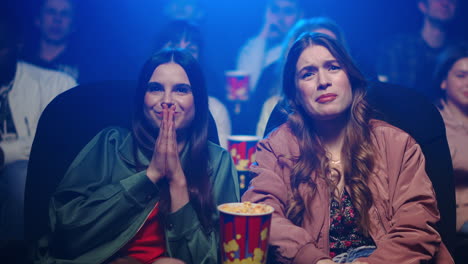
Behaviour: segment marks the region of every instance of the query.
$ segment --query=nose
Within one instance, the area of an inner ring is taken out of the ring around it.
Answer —
[[[166,105],[167,105],[167,108],[170,108],[173,104],[174,106],[174,103],[168,102],[163,102],[162,101],[161,106]]]
[[[165,93],[162,101],[161,102],[161,108],[164,105],[166,105],[168,109],[169,108],[173,105],[174,105],[174,101],[173,103],[171,93]]]
[[[63,17],[59,14],[55,14],[53,17],[53,23],[57,24],[61,24],[63,20]]]
[[[317,76],[318,88],[320,90],[324,90],[331,86],[331,82],[329,77],[327,73],[322,70],[320,70],[317,72]]]

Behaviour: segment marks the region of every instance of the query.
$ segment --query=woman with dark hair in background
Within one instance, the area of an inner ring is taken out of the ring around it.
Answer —
[[[243,197],[244,201],[261,202],[274,207],[270,241],[276,260],[282,263],[419,263],[433,260],[437,263],[454,263],[435,227],[439,217],[434,191],[424,168],[424,157],[418,144],[406,133],[382,121],[371,119],[371,112],[365,99],[367,85],[364,78],[340,43],[326,35],[318,33],[305,33],[292,46],[285,64],[283,82],[283,91],[292,111],[287,122],[274,131],[258,145],[255,164],[251,168],[254,177],[249,188]]]
[[[218,263],[218,233],[216,204],[239,201],[237,174],[228,152],[207,140],[208,118],[208,100],[202,72],[196,60],[188,52],[177,50],[163,50],[150,58],[142,69],[136,93],[132,131],[117,127],[108,128],[100,132],[80,153],[69,168],[64,178],[57,188],[50,202],[50,223],[52,232],[48,238],[49,255],[45,262],[64,263],[179,263]]]
[[[455,177],[455,185],[457,208],[457,231],[468,235],[468,43],[462,43],[448,47],[440,56],[436,69],[435,80],[436,90],[441,95],[437,104],[445,123],[447,138],[451,154]]]
[[[198,26],[191,22],[184,20],[176,20],[167,24],[157,36],[155,46],[155,52],[164,48],[177,48],[184,49],[191,53],[194,58],[202,62],[204,44],[202,35]],[[210,74],[208,80],[207,86],[209,95],[209,108],[216,124],[221,147],[227,148],[227,138],[231,133],[231,120],[228,111],[223,103],[213,96],[218,96],[221,100],[220,91],[225,89],[223,87],[217,86],[216,77]]]

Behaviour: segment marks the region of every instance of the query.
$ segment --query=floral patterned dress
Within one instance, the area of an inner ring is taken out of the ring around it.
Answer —
[[[330,250],[330,257],[332,258],[346,252],[350,249],[365,246],[376,246],[372,238],[364,236],[359,229],[357,221],[358,212],[351,202],[351,199],[348,193],[345,189],[341,199],[341,205],[336,199],[332,199],[330,207],[330,228],[329,232]]]

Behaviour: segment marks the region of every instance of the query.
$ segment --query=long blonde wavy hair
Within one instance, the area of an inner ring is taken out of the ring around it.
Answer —
[[[347,115],[348,120],[345,130],[344,142],[341,154],[341,161],[345,183],[348,188],[352,202],[358,212],[358,222],[362,232],[367,236],[370,225],[368,211],[373,202],[372,196],[368,184],[368,179],[372,175],[375,162],[374,146],[371,140],[370,120],[371,116],[371,111],[365,99],[367,83],[364,77],[341,45],[335,40],[323,34],[317,33],[304,33],[296,41],[288,54],[284,69],[283,88],[291,113],[288,120],[288,125],[298,141],[300,152],[299,157],[294,157],[295,165],[292,170],[291,181],[292,196],[287,209],[287,217],[297,225],[302,225],[304,214],[307,210],[306,205],[313,197],[316,192],[316,182],[321,178],[326,182],[332,196],[336,186],[329,178],[332,172],[328,155],[317,134],[311,118],[298,98],[295,79],[296,73],[296,64],[303,51],[310,46],[319,45],[327,48],[347,74],[352,88],[353,96],[351,107],[343,114]],[[311,190],[305,197],[300,196],[299,188],[304,185]]]

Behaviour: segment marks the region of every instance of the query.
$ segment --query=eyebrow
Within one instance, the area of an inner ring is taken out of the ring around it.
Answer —
[[[154,82],[148,82],[147,86],[162,86],[162,84],[158,82],[152,81]]]
[[[326,65],[334,63],[338,63],[339,65],[339,61],[337,59],[334,59],[330,60],[325,61],[324,65],[325,64]]]
[[[304,71],[315,70],[317,69],[317,67],[310,65],[306,65],[308,66],[305,66],[297,71],[298,74]]]
[[[173,86],[174,87],[182,87],[190,89],[192,88],[190,84],[182,83],[178,83]]]
[[[184,83],[176,83],[172,88],[178,87],[182,87],[190,89],[192,89],[192,86],[190,84]],[[155,81],[152,82],[148,82],[147,86],[148,88],[151,87],[163,87],[165,86],[160,83]]]
[[[299,70],[298,69],[298,73],[304,70],[311,70],[319,68],[313,65],[308,65],[306,66],[305,66]],[[324,61],[323,65],[329,65],[334,63],[338,63],[339,64],[338,60],[334,59],[330,60],[328,60]]]

